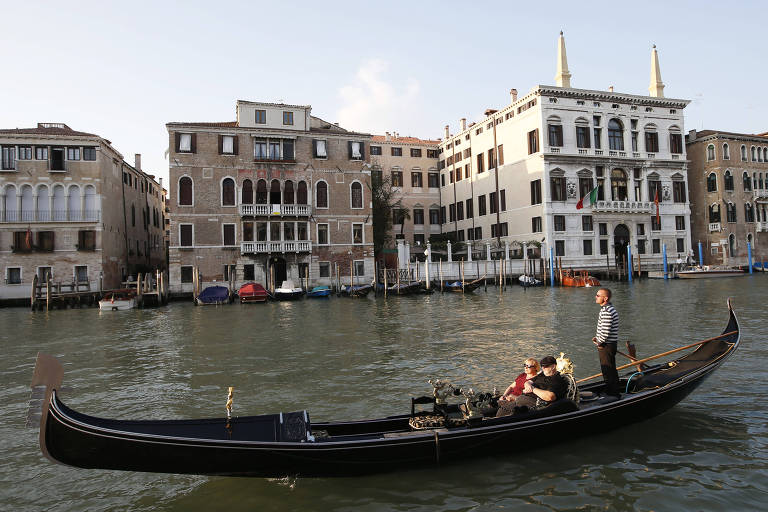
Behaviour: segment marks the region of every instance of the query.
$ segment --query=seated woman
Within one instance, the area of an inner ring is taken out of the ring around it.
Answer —
[[[515,399],[522,394],[526,382],[534,378],[539,372],[539,364],[534,358],[529,358],[524,361],[523,367],[524,371],[516,377],[515,381],[506,389],[499,399],[499,409],[496,416],[503,416],[511,414],[515,406]]]

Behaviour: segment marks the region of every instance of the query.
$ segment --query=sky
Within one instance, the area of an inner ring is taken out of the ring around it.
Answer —
[[[236,99],[310,105],[314,115],[352,130],[380,134],[386,131],[423,138],[440,138],[447,123],[455,134],[460,117],[478,121],[486,108],[499,108],[509,104],[509,90],[516,87],[521,95],[537,85],[554,85],[559,31],[564,30],[572,87],[648,95],[651,45],[657,44],[666,97],[692,100],[685,110],[685,129],[712,129],[748,133],[768,132],[768,104],[762,96],[768,76],[764,37],[766,31],[764,3],[735,1],[710,7],[706,2],[679,1],[607,2],[429,2],[316,2],[202,1],[170,2],[50,1],[24,2],[0,1],[4,27],[0,31],[0,128],[35,127],[38,122],[63,122],[75,130],[95,133],[109,140],[130,164],[140,152],[144,171],[168,180],[167,121],[234,121]]]

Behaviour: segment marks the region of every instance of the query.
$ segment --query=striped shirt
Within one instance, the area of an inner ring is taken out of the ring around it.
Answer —
[[[602,306],[599,315],[597,327],[596,338],[598,343],[607,343],[618,344],[618,337],[619,317],[618,313],[612,304],[609,302]]]

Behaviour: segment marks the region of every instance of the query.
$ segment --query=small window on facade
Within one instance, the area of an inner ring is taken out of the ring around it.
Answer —
[[[741,145],[741,161],[747,161],[747,149],[745,145]]]
[[[714,145],[711,144],[707,146],[707,161],[711,161],[715,159],[715,149]]]
[[[255,265],[253,264],[244,264],[243,267],[243,279],[246,281],[254,281],[255,279]]]
[[[46,147],[37,146],[36,148],[35,146],[35,159],[38,160],[47,160],[48,158],[48,148]]]
[[[558,256],[565,256],[565,241],[563,240],[556,240],[555,243],[555,255]]]
[[[363,159],[364,155],[364,147],[362,142],[357,141],[349,142],[349,151],[351,160],[359,160]]]
[[[531,205],[539,204],[542,202],[541,179],[530,181],[531,197]]]
[[[582,230],[586,232],[592,232],[593,230],[593,223],[592,216],[590,215],[585,215],[583,216],[582,217]]]
[[[221,135],[221,154],[235,154],[235,137],[230,135]]]
[[[411,157],[421,157],[422,155],[422,150],[417,148],[412,148],[411,147],[410,152]],[[458,145],[458,140],[457,143]]]
[[[327,182],[321,181],[316,183],[316,206],[319,208],[328,208],[328,193]]]
[[[320,245],[329,245],[329,228],[327,223],[318,223],[317,226],[317,243]]]
[[[539,152],[538,145],[538,129],[530,131],[527,135],[528,145],[528,154],[533,154]]]
[[[402,156],[402,148],[400,147],[392,147],[391,150],[391,156]]]
[[[565,221],[565,216],[563,215],[554,215],[554,231],[557,231],[562,232],[566,230]]]
[[[356,209],[358,208],[362,208],[363,206],[362,185],[359,182],[355,182],[351,184],[351,207]]]
[[[381,146],[373,146],[373,145],[369,147],[370,155],[375,156],[382,155],[382,150]]]
[[[593,251],[592,246],[593,243],[591,239],[584,239],[583,242],[583,253],[585,256],[592,255]]]
[[[728,160],[730,159],[729,146],[727,143],[724,143],[722,148],[723,152],[723,158],[724,160]]]
[[[730,171],[728,170],[727,170],[724,175],[724,189],[727,191],[733,191],[734,189],[734,182],[733,177]]]
[[[363,244],[363,223],[353,223],[352,228],[352,244]]]
[[[532,217],[532,232],[534,233],[538,233],[542,231],[542,220],[540,216],[536,216],[538,217]]]
[[[330,262],[326,261],[319,261],[318,264],[318,276],[321,278],[330,278],[330,272],[331,266]]]
[[[77,161],[80,160],[80,150],[79,146],[74,148],[70,147],[68,148],[67,149],[67,160],[73,161]]]
[[[6,267],[6,280],[7,284],[22,284],[21,271],[22,269],[19,267]]]
[[[421,188],[423,185],[423,177],[422,173],[417,171],[413,171],[412,173],[411,171],[412,182],[411,186],[415,188]]]
[[[193,283],[193,266],[181,266],[181,283]]]
[[[266,110],[257,110],[259,109],[255,110],[255,123],[258,124],[266,124]]]
[[[714,173],[710,173],[707,178],[707,191],[709,192],[713,192],[717,191],[717,181],[716,174]]]
[[[394,187],[403,187],[403,175],[402,171],[392,171],[391,174],[391,185]]]
[[[223,245],[228,246],[234,246],[236,242],[235,231],[235,224],[223,224]]]
[[[235,206],[235,184],[233,178],[225,178],[222,183],[222,206]]]
[[[179,234],[180,240],[179,245],[183,247],[191,247],[193,243],[193,224],[181,224],[179,227]]]
[[[680,231],[685,230],[685,216],[675,216],[676,230]]]
[[[283,125],[293,125],[294,123],[294,117],[293,112],[283,112]]]
[[[192,134],[179,134],[179,139],[178,137],[179,142],[178,151],[181,152],[191,152],[192,148]]]

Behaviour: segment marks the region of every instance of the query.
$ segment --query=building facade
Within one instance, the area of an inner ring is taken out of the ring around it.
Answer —
[[[692,241],[695,248],[701,242],[703,265],[743,265],[747,263],[749,242],[754,261],[767,261],[768,255],[768,137],[711,130],[697,131],[692,129],[686,137],[687,152],[689,160],[689,176],[692,216]]]
[[[93,290],[119,288],[128,274],[165,268],[165,200],[162,185],[140,169],[140,154],[134,167],[129,165],[107,140],[97,135],[73,130],[63,123],[40,123],[36,128],[0,130],[0,149],[2,153],[0,176],[0,256],[5,278],[0,290],[0,299],[30,298],[34,275],[42,284],[48,279]]]
[[[374,273],[370,185],[369,134],[348,131],[311,115],[311,106],[240,101],[236,105],[237,121],[214,123],[167,123],[170,143],[171,238],[169,252],[171,293],[191,293],[195,268],[203,285],[224,281],[238,287],[247,281],[256,281],[271,290],[289,278],[296,284],[330,284],[338,278],[349,283],[350,271],[358,281],[371,280]]]
[[[384,177],[389,179],[393,187],[397,191],[395,200],[401,200],[401,204],[407,215],[397,211],[393,212],[392,231],[388,234],[393,243],[402,239],[415,246],[424,246],[432,234],[441,234],[439,172],[437,168],[439,140],[425,140],[413,137],[401,137],[396,134],[387,133],[382,136],[374,136],[371,141],[370,152],[371,165],[374,171],[381,171]]]
[[[664,246],[670,254],[687,254],[690,249],[690,210],[687,195],[687,167],[683,138],[683,110],[689,101],[664,98],[656,52],[653,48],[650,96],[571,88],[564,41],[561,33],[556,86],[537,86],[520,98],[515,89],[510,91],[510,104],[499,110],[488,109],[481,121],[468,126],[462,118],[458,134],[451,135],[448,125],[440,146],[441,198],[445,213],[443,231],[455,233],[455,240],[491,242],[499,254],[505,244],[518,251],[526,244],[531,256],[538,256],[542,246],[548,256],[550,247],[566,266],[587,266],[624,265],[628,245],[643,263],[660,263]],[[597,186],[597,201],[579,210],[577,202]]]

